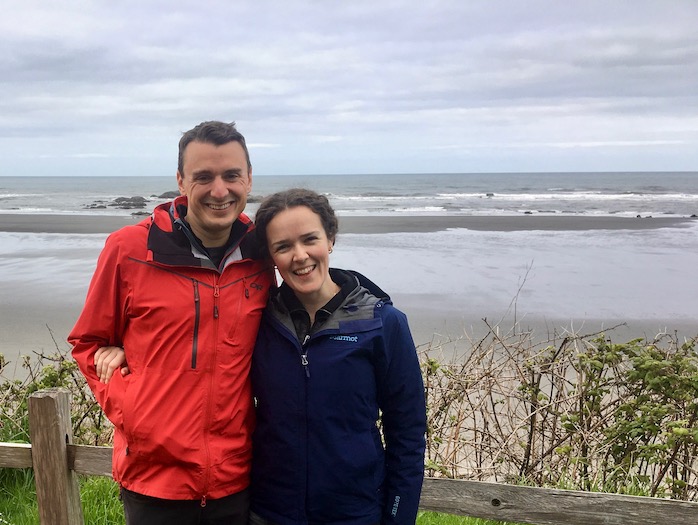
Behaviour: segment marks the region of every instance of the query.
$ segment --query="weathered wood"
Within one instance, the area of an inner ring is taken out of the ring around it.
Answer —
[[[484,482],[427,478],[424,483],[420,505],[422,509],[458,515],[539,525],[651,525],[666,522],[669,518],[672,523],[698,524],[698,503],[645,497],[516,486]]]
[[[2,443],[0,446],[0,467],[15,468],[32,468],[31,444],[15,443]]]
[[[112,477],[112,447],[87,446],[75,445],[70,444],[67,448],[69,468],[74,470],[79,474],[92,475]]]
[[[70,393],[63,389],[48,389],[33,393],[29,398],[29,421],[32,446],[32,460],[34,471],[40,522],[43,525],[80,525],[84,524],[76,472],[69,469],[67,457],[67,445],[72,443],[73,436],[70,421]]]

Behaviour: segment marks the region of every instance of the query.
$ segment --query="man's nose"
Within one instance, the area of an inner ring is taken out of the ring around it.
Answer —
[[[224,180],[219,176],[215,176],[211,184],[211,190],[210,192],[212,197],[219,198],[225,198],[228,194],[228,190]]]

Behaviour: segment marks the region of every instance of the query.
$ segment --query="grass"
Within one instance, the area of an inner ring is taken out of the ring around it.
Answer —
[[[503,522],[460,516],[424,511],[425,512],[419,512],[417,519],[417,525],[508,525],[516,525],[514,524],[508,524],[508,522]]]
[[[119,486],[110,478],[90,476],[92,477],[83,477],[80,482],[80,487],[85,523],[89,524],[104,525],[124,522],[123,508],[119,499]]]
[[[39,523],[38,511],[32,469],[0,469],[0,525],[34,525]],[[118,496],[118,486],[111,478],[92,476],[80,476],[79,481],[85,523],[91,525],[110,525],[124,523],[123,509]],[[420,512],[417,519],[417,525],[506,525],[502,522],[430,512]]]
[[[0,469],[0,525],[34,525],[39,523],[38,508],[34,483],[33,474],[30,469]],[[103,477],[93,477],[81,476],[79,480],[84,519],[85,524],[96,525],[108,525],[124,523],[123,510],[118,495],[118,486],[113,480]]]
[[[33,524],[39,523],[34,485],[33,472],[29,469],[0,469],[0,525]]]

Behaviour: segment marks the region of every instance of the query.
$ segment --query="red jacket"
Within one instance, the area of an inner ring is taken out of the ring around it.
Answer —
[[[251,456],[251,434],[254,422],[249,374],[251,357],[261,317],[274,279],[273,269],[258,256],[251,221],[242,214],[233,226],[234,248],[228,251],[220,271],[195,247],[199,244],[181,218],[186,214],[186,197],[157,207],[150,218],[109,235],[89,287],[85,306],[68,339],[73,346],[73,355],[105,413],[115,426],[113,465],[113,478],[128,490],[164,499],[217,499],[240,491],[248,487]],[[131,373],[123,378],[117,372],[106,386],[97,379],[93,356],[100,346],[123,346]]]

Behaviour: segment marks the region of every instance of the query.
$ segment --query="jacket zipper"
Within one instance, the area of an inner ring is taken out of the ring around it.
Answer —
[[[304,497],[299,498],[298,504],[299,506],[298,511],[304,514],[307,510],[306,507],[307,503],[308,487],[308,474],[307,459],[310,455],[308,435],[309,417],[309,403],[308,399],[309,393],[309,383],[310,373],[308,365],[308,350],[307,345],[311,338],[309,333],[305,335],[301,344],[301,363],[305,371],[306,379],[304,386],[305,416],[304,435],[305,450],[306,466],[303,470],[304,476]]]
[[[193,342],[192,355],[191,368],[196,369],[197,362],[198,342],[198,337],[200,317],[200,301],[199,288],[198,281],[192,279],[194,290],[194,298],[195,314],[194,325]]]
[[[213,364],[214,362],[213,370],[209,376],[209,384],[206,405],[204,436],[203,442],[206,458],[206,469],[204,473],[204,485],[203,483],[204,492],[200,503],[201,507],[205,507],[209,484],[211,468],[211,464],[209,442],[209,431],[211,426],[212,402],[212,384],[215,379],[214,377],[216,366],[218,346],[217,343],[214,349]],[[219,314],[218,307],[220,295],[220,274],[214,276],[213,291],[214,302],[213,315],[215,325],[214,332],[218,340],[218,331],[219,330],[218,321]]]

